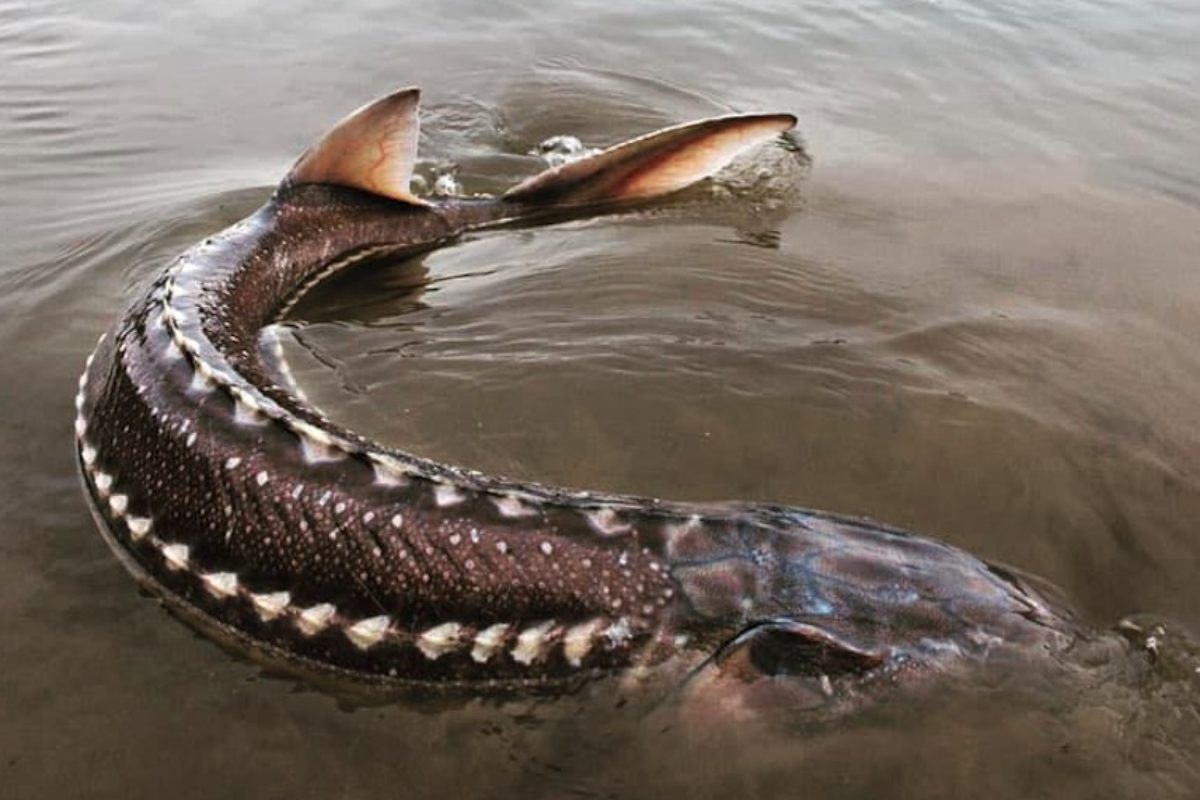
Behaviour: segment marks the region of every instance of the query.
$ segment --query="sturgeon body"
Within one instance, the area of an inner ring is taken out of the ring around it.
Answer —
[[[497,199],[426,202],[408,192],[416,141],[416,90],[405,90],[370,104],[344,120],[301,158],[269,201],[247,219],[189,249],[170,264],[99,343],[80,378],[75,433],[85,491],[104,536],[136,579],[202,630],[273,660],[373,683],[517,687],[551,685],[639,665],[726,666],[738,680],[784,677],[814,687],[824,698],[895,683],[901,675],[984,656],[999,643],[1043,646],[1060,640],[1071,624],[1019,578],[942,543],[862,520],[791,507],[743,504],[699,505],[567,490],[489,476],[380,446],[316,412],[288,383],[277,351],[260,346],[260,331],[321,278],[343,269],[430,249],[482,225],[602,211],[607,204],[649,199],[706,177],[737,154],[795,125],[791,115],[747,115],[705,120],[652,134],[531,178]]]

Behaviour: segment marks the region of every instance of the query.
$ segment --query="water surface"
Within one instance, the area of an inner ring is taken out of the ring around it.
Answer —
[[[1192,637],[1200,627],[1200,160],[1195,141],[1200,70],[1193,48],[1200,12],[1192,2],[967,2],[521,3],[469,0],[398,7],[390,3],[61,2],[0,0],[0,216],[0,611],[0,779],[10,797],[444,796],[1194,797],[1200,790],[1200,676]],[[870,516],[926,533],[1053,581],[1087,624],[1106,630],[1128,615],[1168,630],[1157,665],[1115,643],[1057,674],[990,673],[829,726],[721,722],[629,709],[612,683],[569,698],[498,702],[462,697],[362,705],[269,675],[196,637],[141,596],[93,530],[74,475],[70,428],[74,382],[94,339],[174,253],[256,208],[298,153],[336,117],[368,98],[411,82],[425,87],[422,177],[451,176],[464,192],[495,192],[543,166],[530,151],[550,135],[572,134],[593,147],[697,116],[756,109],[795,111],[811,166],[778,149],[764,151],[718,182],[654,212],[478,236],[410,263],[389,265],[322,288],[279,329],[295,372],[310,397],[338,420],[421,454],[539,481],[684,499],[764,499]]]

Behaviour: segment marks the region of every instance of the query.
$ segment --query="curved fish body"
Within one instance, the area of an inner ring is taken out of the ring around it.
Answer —
[[[1020,579],[950,546],[864,521],[795,508],[744,504],[698,505],[566,490],[485,475],[380,446],[324,417],[291,388],[278,350],[261,346],[259,333],[314,283],[333,272],[435,247],[477,227],[602,211],[607,204],[650,199],[704,178],[739,152],[793,127],[791,115],[747,115],[706,120],[652,134],[529,179],[499,198],[426,202],[408,193],[416,139],[416,90],[405,90],[368,105],[343,121],[299,160],[272,198],[252,216],[188,250],[171,263],[99,343],[80,379],[75,432],[80,468],[95,517],[112,548],[142,584],[207,633],[263,655],[310,669],[377,683],[525,687],[553,685],[640,664],[736,665],[734,672],[811,679],[827,696],[864,682],[887,686],[897,674],[983,656],[999,642],[1043,646],[1066,635],[1071,624]]]

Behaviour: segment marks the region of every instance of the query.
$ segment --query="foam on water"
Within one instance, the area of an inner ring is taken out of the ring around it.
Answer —
[[[586,147],[577,136],[566,134],[560,134],[546,138],[535,147],[529,151],[531,155],[537,156],[544,160],[549,167],[557,167],[599,153],[601,148]]]

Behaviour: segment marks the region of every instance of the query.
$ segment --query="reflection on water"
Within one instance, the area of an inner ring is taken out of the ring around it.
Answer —
[[[1185,2],[1141,7],[1081,2],[754,2],[673,8],[590,2],[543,7],[467,0],[397,10],[391,3],[168,4],[0,1],[0,215],[6,234],[0,284],[0,598],[9,629],[0,640],[0,769],[11,796],[239,795],[366,796],[454,791],[467,796],[764,796],[1193,797],[1200,788],[1198,686],[1200,463],[1200,172],[1193,154],[1199,71],[1189,44],[1200,14]],[[480,235],[411,263],[375,266],[319,290],[283,326],[290,362],[309,395],[337,418],[387,442],[470,466],[550,482],[690,499],[766,499],[876,516],[1050,579],[1086,622],[1103,633],[1059,664],[954,677],[837,725],[805,726],[787,717],[744,723],[631,699],[610,681],[567,698],[494,701],[463,697],[363,703],[265,676],[189,633],[140,597],[90,526],[70,461],[70,396],[83,355],[132,293],[178,250],[254,209],[308,140],[348,107],[400,83],[426,87],[421,173],[430,186],[448,174],[467,192],[496,192],[538,168],[537,144],[563,134],[595,147],[686,118],[754,107],[797,111],[812,168],[774,150],[667,208],[637,215]]]

